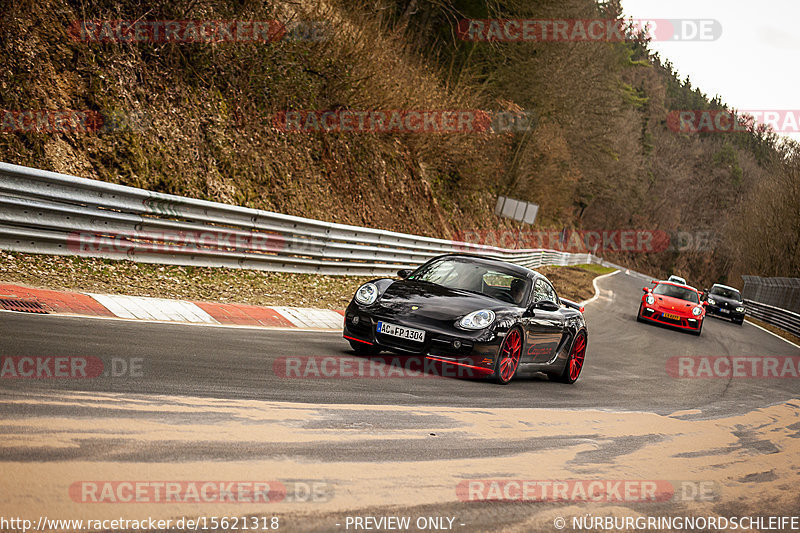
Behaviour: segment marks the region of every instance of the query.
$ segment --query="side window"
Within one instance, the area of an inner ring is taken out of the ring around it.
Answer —
[[[558,303],[557,296],[554,290],[548,283],[541,279],[536,281],[533,293],[533,302],[536,302],[544,300],[550,301],[554,303]]]
[[[554,289],[550,284],[545,282],[544,284],[548,293],[548,300],[553,302],[554,303],[558,304],[559,302],[557,295]]]
[[[538,302],[544,300],[548,300],[548,292],[546,288],[546,284],[540,279],[538,279],[535,284],[532,297],[532,302]]]

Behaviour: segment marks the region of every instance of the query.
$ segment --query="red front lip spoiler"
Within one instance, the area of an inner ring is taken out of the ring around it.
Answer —
[[[343,335],[344,338],[350,340],[356,341],[361,343],[369,345],[373,345],[373,343],[371,342],[352,337],[345,335]]]
[[[480,371],[487,373],[493,372],[493,370],[485,367],[481,367],[470,365],[463,363],[441,359],[437,357],[428,355],[426,358],[431,360],[448,364],[452,364]]]

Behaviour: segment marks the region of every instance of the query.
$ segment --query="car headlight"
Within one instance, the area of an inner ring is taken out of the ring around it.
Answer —
[[[655,301],[654,297],[652,295],[648,295],[647,297],[646,295],[646,303],[649,305],[653,305]]]
[[[357,290],[355,294],[355,300],[360,304],[365,305],[369,305],[373,303],[377,300],[378,294],[378,290],[377,286],[373,283],[366,283]]]
[[[716,303],[714,299],[712,298],[708,298],[707,301],[710,305],[715,305]]]
[[[693,308],[692,313],[695,316],[700,316],[702,313],[702,307],[698,307],[700,306]]]
[[[736,308],[736,311],[741,313],[745,312],[745,308],[741,306],[740,306]]]
[[[485,329],[493,323],[495,319],[495,313],[490,310],[480,310],[471,313],[465,316],[459,321],[459,325],[463,328],[473,330]]]

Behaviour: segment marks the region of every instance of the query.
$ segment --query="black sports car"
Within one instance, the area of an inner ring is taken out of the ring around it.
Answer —
[[[346,309],[343,335],[358,355],[376,355],[382,350],[425,357],[439,362],[467,367],[481,375],[492,376],[498,383],[507,384],[520,370],[544,372],[553,379],[568,383],[576,382],[581,372],[587,345],[587,331],[582,309],[575,303],[559,298],[547,278],[532,270],[498,260],[472,255],[453,254],[435,257],[414,271],[402,270],[397,273],[401,279],[376,279],[361,286]]]
[[[714,284],[710,290],[703,290],[706,294],[705,299],[707,303],[707,313],[722,317],[727,318],[739,325],[743,323],[745,315],[745,309],[742,297],[738,290],[732,287],[719,284]]]

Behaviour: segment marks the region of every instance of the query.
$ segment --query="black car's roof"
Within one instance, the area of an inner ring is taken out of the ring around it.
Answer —
[[[482,263],[488,265],[500,265],[518,275],[533,278],[545,276],[535,271],[525,267],[511,263],[502,260],[474,254],[469,254],[455,253],[453,254],[445,254],[432,259],[433,260],[448,258],[462,258],[474,260],[477,263]]]

